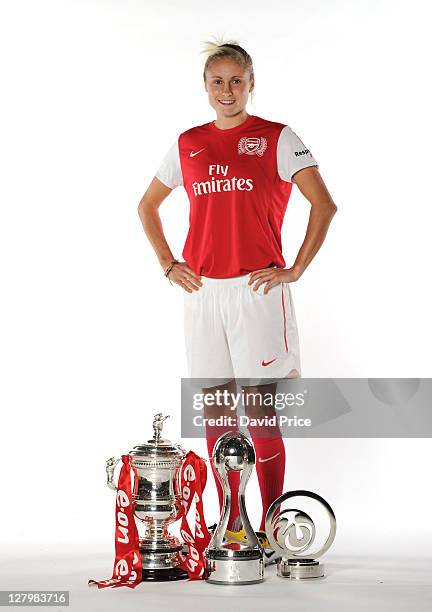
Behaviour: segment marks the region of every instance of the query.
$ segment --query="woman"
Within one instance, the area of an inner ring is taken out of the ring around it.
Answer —
[[[300,376],[300,356],[296,321],[289,284],[300,278],[322,245],[336,207],[319,173],[317,163],[311,153],[289,126],[247,114],[246,106],[255,81],[251,56],[237,43],[232,41],[220,44],[207,43],[204,83],[210,104],[216,113],[216,120],[190,129],[180,134],[167,153],[139,205],[139,213],[144,229],[169,280],[184,289],[184,318],[187,359],[190,378],[215,379],[207,388],[236,392],[235,378],[247,378],[249,383],[243,386],[245,392],[274,393],[276,385],[268,380]],[[278,427],[259,429],[249,427],[257,457],[256,465],[263,506],[260,530],[264,529],[265,514],[272,501],[282,493],[285,468],[284,444]],[[183,252],[184,262],[176,261],[164,236],[158,209],[173,188],[183,185],[190,199],[190,226]],[[282,253],[281,228],[293,182],[312,205],[305,237],[293,265],[286,269]],[[227,530],[238,532],[241,528],[237,498],[239,474],[231,473],[232,505]],[[274,414],[274,409],[246,399],[245,412],[250,416]],[[225,427],[208,427],[206,431],[209,456],[219,435],[225,431]],[[206,417],[233,415],[230,405],[206,410]],[[221,505],[223,492],[213,469]]]

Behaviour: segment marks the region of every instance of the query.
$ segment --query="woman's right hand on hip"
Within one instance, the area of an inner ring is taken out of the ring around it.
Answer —
[[[197,290],[202,286],[201,277],[196,274],[187,264],[186,262],[180,262],[175,264],[169,273],[168,276],[169,279],[180,286],[186,291],[190,293]]]

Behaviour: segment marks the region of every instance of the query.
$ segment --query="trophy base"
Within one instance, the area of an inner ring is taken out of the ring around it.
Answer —
[[[302,559],[280,559],[277,563],[277,575],[282,578],[294,580],[315,579],[324,577],[324,565],[321,565],[318,561],[311,559]]]
[[[151,581],[159,582],[180,580],[187,579],[188,575],[186,571],[180,568],[170,568],[166,569],[142,569],[142,582]]]
[[[187,572],[179,567],[180,561],[177,554],[182,550],[182,546],[180,545],[169,549],[159,548],[147,549],[141,546],[139,550],[142,562],[142,581],[167,581],[180,580],[188,578]]]
[[[218,559],[207,558],[207,568],[208,576],[205,581],[213,584],[238,585],[261,583],[264,579],[264,563],[262,558],[256,559],[237,559],[232,558]]]

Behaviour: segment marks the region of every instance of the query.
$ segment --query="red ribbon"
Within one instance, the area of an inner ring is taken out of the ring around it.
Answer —
[[[188,547],[188,553],[185,558],[180,556],[181,561],[179,566],[187,572],[190,580],[206,579],[207,575],[205,552],[211,537],[208,531],[205,520],[202,495],[207,481],[207,469],[205,461],[193,452],[189,451],[184,461],[180,474],[180,495],[182,508],[181,513],[181,535]],[[196,502],[195,521],[195,532],[193,536],[187,520],[187,516],[194,500]]]
[[[130,463],[130,455],[122,455],[123,464],[120,473],[117,488],[115,518],[116,525],[115,532],[115,558],[112,579],[99,581],[89,580],[88,585],[96,585],[100,588],[126,586],[133,589],[141,582],[142,574],[142,563],[139,551],[139,539],[133,511],[133,499],[131,481],[131,469],[135,474],[134,487],[136,491],[138,480],[136,471]]]
[[[188,547],[188,555],[177,554],[178,566],[186,571],[190,580],[199,580],[207,577],[206,563],[204,553],[210,541],[210,536],[205,521],[202,495],[207,479],[207,470],[205,461],[192,451],[186,455],[179,473],[180,500],[179,515],[181,522],[181,535]],[[142,563],[139,551],[139,539],[133,511],[133,499],[131,481],[131,470],[135,471],[134,485],[135,493],[138,485],[138,479],[136,471],[130,463],[130,455],[122,455],[123,463],[118,480],[116,500],[115,558],[112,579],[97,581],[89,579],[88,584],[98,586],[98,588],[126,586],[133,589],[142,581]],[[194,536],[188,524],[187,517],[193,501],[196,502],[195,523]]]

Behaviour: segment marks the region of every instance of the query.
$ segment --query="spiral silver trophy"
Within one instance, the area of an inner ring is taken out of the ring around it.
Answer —
[[[138,485],[133,496],[133,506],[138,528],[141,523],[145,530],[143,536],[139,536],[139,549],[142,562],[142,581],[169,581],[189,578],[187,572],[178,567],[178,553],[183,547],[177,538],[169,534],[168,527],[179,518],[181,507],[178,477],[186,452],[180,445],[172,443],[168,440],[161,438],[163,423],[168,417],[159,413],[154,416],[153,425],[154,434],[152,439],[141,445],[137,445],[129,452],[131,465],[135,468],[138,478]],[[111,458],[106,463],[107,483],[111,489],[117,490],[114,480],[114,469],[120,459]]]
[[[251,525],[246,512],[245,501],[245,488],[255,464],[255,453],[253,445],[248,438],[239,432],[228,432],[219,437],[213,449],[212,460],[222,486],[224,496],[221,517],[206,551],[207,569],[208,575],[207,582],[217,584],[248,584],[261,582],[264,578],[263,550]],[[229,471],[237,471],[241,472],[238,496],[240,515],[245,534],[245,541],[240,543],[224,542],[224,538],[229,518],[231,502],[231,492],[228,477]]]
[[[334,513],[329,504],[321,497],[313,492],[302,490],[296,490],[284,494],[277,498],[271,505],[266,513],[265,527],[267,538],[272,548],[280,558],[277,563],[277,573],[279,577],[299,580],[303,579],[320,578],[324,577],[324,567],[316,559],[322,556],[329,548],[334,540],[336,532],[336,521]],[[316,501],[327,517],[328,531],[326,539],[320,548],[312,553],[316,534],[315,524],[308,513],[292,507],[283,508],[283,503],[295,497],[305,497]],[[301,537],[297,536],[299,530]]]

